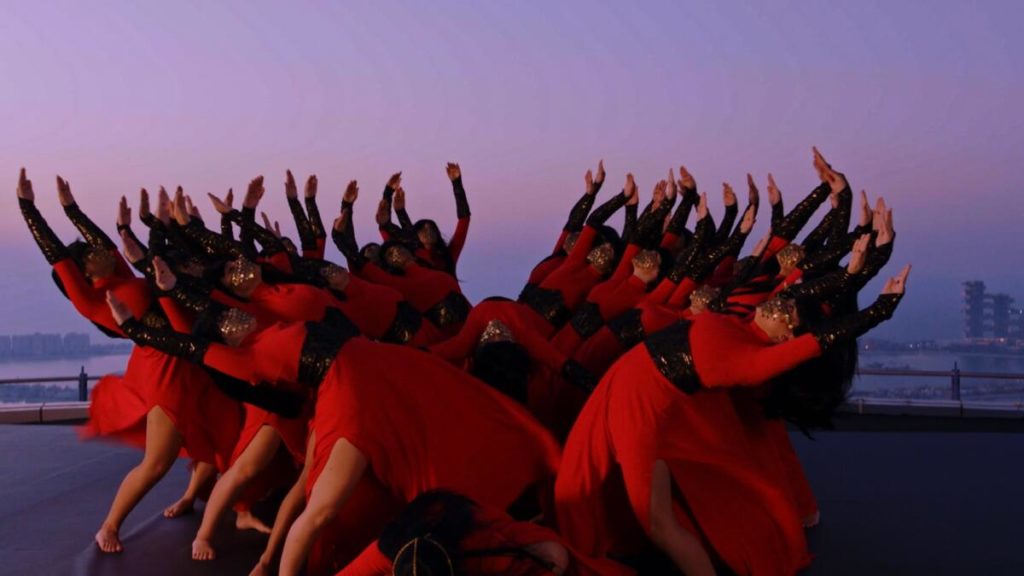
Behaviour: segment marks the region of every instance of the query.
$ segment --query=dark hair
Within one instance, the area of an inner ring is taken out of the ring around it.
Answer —
[[[85,268],[85,261],[89,253],[92,251],[93,247],[84,241],[80,240],[77,240],[70,243],[67,247],[70,258],[74,261],[78,268],[84,272]]]
[[[476,515],[477,505],[467,497],[446,490],[432,490],[420,494],[401,512],[397,518],[385,527],[378,540],[378,549],[394,563],[394,574],[411,574],[413,570],[412,562],[416,562],[415,570],[417,574],[432,575],[449,575],[448,560],[457,574],[461,573],[462,557],[460,543],[477,525]],[[403,554],[400,558],[396,558],[400,550],[414,539],[428,537],[442,547],[443,551],[436,546],[428,545],[419,546],[415,558],[410,554]]]
[[[522,404],[527,404],[527,384],[530,366],[530,357],[522,346],[514,342],[493,342],[478,346],[474,354],[471,371],[472,375],[486,383],[493,388]]]
[[[413,253],[406,244],[397,240],[388,240],[380,245],[380,249],[379,266],[392,274],[401,275],[405,272],[402,269],[394,266],[388,261],[387,254],[389,250],[396,249],[403,249],[411,253]]]
[[[822,355],[800,365],[773,380],[763,401],[766,416],[770,418],[783,418],[800,428],[807,436],[812,429],[833,429],[832,418],[835,411],[846,399],[852,384],[857,364],[858,350],[856,339],[833,345]],[[800,323],[794,334],[805,333],[822,325],[828,318],[819,299],[797,300],[797,311]],[[856,295],[852,295],[831,310],[832,315],[840,315],[851,308],[856,309]]]
[[[417,235],[415,239],[418,243],[418,233],[427,226],[433,226],[437,239],[433,247],[426,247],[434,258],[441,263],[441,270],[455,276],[455,264],[452,258],[447,242],[442,235],[436,222],[430,219],[421,219],[414,224],[413,228]]]
[[[193,323],[192,331],[192,335],[214,342],[221,343],[225,343],[219,328],[219,322],[223,314],[227,311],[228,307],[222,304],[215,302],[210,302],[204,311],[197,315]]]
[[[377,259],[370,258],[368,255],[369,250],[375,247],[379,250],[381,246],[379,243],[374,242],[370,242],[365,244],[360,248],[359,252],[361,256],[370,260],[375,263],[379,263],[379,258]]]

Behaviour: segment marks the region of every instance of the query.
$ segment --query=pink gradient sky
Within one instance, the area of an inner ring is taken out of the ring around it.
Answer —
[[[913,261],[912,298],[880,336],[956,338],[959,334],[959,281],[976,278],[1024,299],[1019,166],[1024,165],[1024,41],[1018,30],[1024,11],[1019,2],[533,2],[432,2],[427,3],[103,2],[8,3],[0,20],[0,172],[10,183],[0,220],[0,333],[67,330],[86,327],[55,291],[17,211],[13,190],[19,165],[29,168],[44,212],[67,241],[74,237],[57,209],[53,176],[67,176],[85,210],[112,230],[117,196],[128,194],[134,206],[139,186],[182,185],[194,195],[240,187],[261,172],[270,184],[266,205],[284,221],[283,172],[319,174],[324,215],[332,215],[345,182],[355,177],[362,185],[356,220],[362,242],[372,238],[372,207],[389,172],[403,169],[413,217],[433,216],[449,231],[455,213],[443,167],[448,159],[461,162],[475,218],[460,273],[471,299],[518,292],[531,266],[549,250],[569,207],[582,190],[582,173],[603,157],[609,172],[608,191],[618,188],[626,170],[635,172],[645,195],[670,166],[686,163],[720,211],[720,182],[741,186],[747,170],[763,185],[767,171],[774,172],[790,207],[815,184],[808,150],[815,143],[858,189],[885,196],[895,208],[898,242],[893,264]],[[754,236],[767,229],[764,213]]]

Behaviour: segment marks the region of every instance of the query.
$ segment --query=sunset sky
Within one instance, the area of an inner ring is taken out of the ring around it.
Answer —
[[[461,162],[474,218],[459,273],[470,300],[518,293],[532,265],[550,251],[569,208],[583,190],[583,173],[603,157],[609,176],[602,197],[619,190],[626,171],[635,173],[645,200],[668,169],[685,163],[721,212],[721,182],[730,181],[743,196],[745,172],[752,172],[764,191],[767,172],[773,172],[790,207],[816,185],[809,148],[816,144],[856,190],[884,196],[895,209],[896,251],[887,273],[913,262],[908,298],[894,320],[876,334],[896,338],[957,338],[960,334],[960,281],[977,278],[1024,301],[1023,199],[1024,135],[1024,3],[987,1],[724,2],[436,1],[426,2],[4,2],[0,32],[0,176],[8,182],[0,216],[0,334],[83,329],[87,326],[58,294],[18,212],[14,193],[18,167],[25,166],[34,181],[40,208],[66,241],[75,236],[57,206],[54,175],[67,177],[84,210],[113,233],[117,198],[126,193],[135,208],[139,188],[182,185],[213,215],[204,193],[241,189],[257,173],[268,178],[265,206],[291,231],[282,185],[285,169],[319,176],[324,217],[333,217],[346,181],[358,179],[357,233],[361,242],[377,238],[371,215],[389,173],[402,169],[412,217],[435,217],[450,234],[455,210],[444,162]],[[752,238],[763,236],[769,217],[765,209]],[[860,299],[866,304],[879,287],[876,281]]]

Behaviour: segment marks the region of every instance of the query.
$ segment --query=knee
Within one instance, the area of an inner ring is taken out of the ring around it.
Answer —
[[[307,509],[310,522],[313,528],[317,530],[321,529],[333,520],[336,515],[336,507],[323,505]]]
[[[156,459],[144,459],[139,467],[140,471],[144,477],[152,481],[159,480],[169,471],[173,464],[173,459],[164,460]]]
[[[253,480],[262,470],[260,467],[250,463],[236,463],[236,478],[239,483],[247,483]]]
[[[676,537],[680,528],[675,518],[670,510],[666,511],[656,511],[652,510],[649,523],[649,534],[651,539],[655,545],[662,549],[667,548],[672,539]]]

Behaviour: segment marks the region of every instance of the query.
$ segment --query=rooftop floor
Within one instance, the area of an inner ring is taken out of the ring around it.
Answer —
[[[1001,432],[844,431],[819,433],[813,442],[796,433],[793,438],[822,507],[822,523],[808,534],[816,560],[807,575],[926,574],[930,576],[973,574],[1024,574],[1020,521],[1024,516],[1024,435]],[[263,546],[265,536],[222,529],[217,560],[206,564],[189,560],[190,542],[200,519],[198,514],[167,521],[160,514],[182,492],[188,479],[184,461],[180,461],[129,517],[122,533],[126,551],[118,556],[102,556],[91,542],[122,476],[139,461],[140,452],[112,444],[79,442],[71,426],[0,426],[0,575],[49,574],[128,575],[248,574]]]

